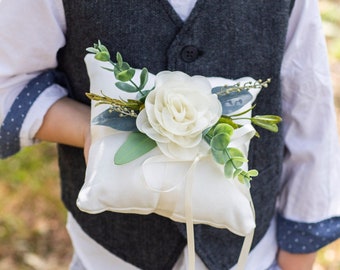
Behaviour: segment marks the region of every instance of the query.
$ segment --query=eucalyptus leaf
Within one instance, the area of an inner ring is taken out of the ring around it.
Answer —
[[[231,161],[232,160],[230,160],[226,162],[224,166],[224,173],[225,177],[229,178],[233,178],[233,175],[235,170],[233,165]]]
[[[102,44],[101,43],[99,40],[98,45],[99,46],[97,46],[99,50],[99,51],[104,52],[108,52],[108,50],[106,46]]]
[[[140,83],[139,90],[142,90],[145,86],[148,80],[148,70],[145,68],[143,68],[140,75]]]
[[[95,59],[99,60],[100,61],[106,62],[110,60],[110,56],[109,52],[105,51],[100,51],[102,52],[97,52],[95,55]]]
[[[230,136],[228,134],[222,133],[220,134],[218,134],[211,139],[210,145],[213,150],[222,151],[226,148],[230,141]]]
[[[240,168],[243,164],[244,163],[248,162],[248,160],[246,158],[242,157],[232,157],[231,159],[233,163],[236,168]]]
[[[135,117],[127,116],[122,117],[121,118],[120,113],[114,111],[110,111],[110,109],[107,109],[92,120],[92,124],[97,125],[107,126],[112,128],[115,129],[123,131],[136,131],[138,130],[136,126],[136,119]]]
[[[258,171],[254,169],[250,170],[246,173],[251,177],[255,177],[258,176]]]
[[[239,125],[232,120],[229,116],[222,115],[218,121],[218,123],[224,123],[228,124],[234,128],[235,129],[240,127],[240,125]]]
[[[129,135],[124,143],[123,143],[116,153],[114,159],[114,164],[118,165],[122,165],[130,162],[142,156],[157,146],[156,142],[148,137],[148,136],[142,133],[138,132],[134,132],[130,134]]]
[[[131,69],[125,70],[124,70],[116,74],[114,75],[116,75],[116,79],[120,81],[125,82],[130,81],[133,77],[135,73],[135,70],[130,68]]]
[[[234,165],[234,166],[238,168],[238,167],[242,166],[243,163],[248,161],[245,157],[243,153],[237,148],[235,148],[231,147],[227,149],[229,156],[231,159]]]
[[[121,71],[121,69],[117,66],[119,65],[114,65],[114,67],[113,71],[116,78],[117,76]]]
[[[86,48],[86,51],[91,53],[95,53],[94,54],[98,52],[99,52],[99,50],[95,48],[91,47],[87,47],[89,48]]]
[[[236,169],[233,174],[234,179],[235,177],[239,177],[237,176],[243,172],[243,170],[241,169]]]
[[[122,60],[122,56],[118,51],[116,54],[116,59],[118,67],[122,67],[123,59]]]
[[[217,151],[212,149],[212,151],[211,152],[215,161],[220,164],[225,164],[228,159],[228,156],[226,152],[224,151]]]
[[[121,66],[121,69],[122,71],[127,70],[131,68],[129,64],[127,62],[123,62]]]
[[[245,175],[241,173],[238,175],[238,180],[243,184],[247,183],[249,181],[245,181]]]
[[[128,84],[129,83],[120,82],[116,82],[115,84],[117,88],[118,88],[123,91],[131,93],[139,91],[138,90],[138,89],[132,85]]]
[[[152,90],[142,90],[144,91],[139,91],[137,94],[137,99],[142,102],[144,103],[147,96]]]
[[[231,137],[234,131],[234,129],[231,125],[224,123],[220,123],[215,126],[217,127],[214,127],[214,136],[218,134],[222,134],[223,133],[227,134]]]

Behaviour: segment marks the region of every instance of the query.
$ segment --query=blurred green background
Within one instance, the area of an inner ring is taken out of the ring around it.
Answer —
[[[47,143],[23,149],[19,154],[4,161],[0,161],[0,270],[67,270],[72,254],[72,248],[65,227],[66,213],[60,200],[60,192],[55,145]],[[340,110],[340,0],[320,0],[320,8],[329,51],[329,58],[334,86],[334,94],[338,115]],[[324,248],[318,253],[318,257],[313,270],[340,270],[340,239]]]

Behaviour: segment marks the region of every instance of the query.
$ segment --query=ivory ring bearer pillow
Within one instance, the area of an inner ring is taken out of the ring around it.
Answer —
[[[255,216],[249,188],[236,178],[227,179],[224,174],[223,166],[215,162],[209,151],[209,146],[203,139],[200,146],[200,153],[194,160],[184,161],[171,159],[162,154],[158,147],[138,158],[124,165],[114,165],[114,156],[119,147],[124,143],[130,132],[117,130],[109,127],[91,124],[92,141],[89,154],[87,170],[84,184],[78,196],[77,205],[82,211],[92,214],[108,211],[146,215],[151,213],[155,213],[173,220],[177,222],[188,223],[188,219],[194,224],[204,224],[219,228],[227,229],[236,234],[242,236],[252,235],[255,227]],[[90,79],[90,91],[97,94],[101,92],[110,97],[120,99],[136,99],[136,93],[127,93],[117,89],[115,85],[117,81],[112,73],[107,71],[103,67],[111,68],[107,62],[101,62],[95,59],[93,54],[88,54],[85,58],[88,75]],[[249,143],[256,132],[248,120],[241,127],[235,130],[231,140],[230,146],[240,149],[247,158]],[[235,81],[216,77],[208,78],[212,88],[228,84],[233,85],[238,82],[243,83],[255,80],[249,77],[239,79]],[[252,88],[249,92],[252,98],[246,105],[233,113],[244,111],[250,108],[260,90]],[[92,100],[91,115],[92,119],[107,109],[109,105],[96,106]],[[149,80],[146,89],[152,89],[155,76],[149,73]],[[135,78],[139,78],[140,70],[136,70]],[[247,164],[242,169],[247,170]],[[251,111],[246,115],[250,117]]]

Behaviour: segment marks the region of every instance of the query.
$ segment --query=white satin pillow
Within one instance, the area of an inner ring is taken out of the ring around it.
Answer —
[[[125,165],[114,165],[114,154],[124,142],[129,133],[102,126],[92,125],[92,141],[86,173],[85,182],[78,196],[77,205],[83,211],[94,214],[106,211],[125,213],[145,214],[156,213],[178,222],[186,222],[186,208],[189,202],[192,209],[192,216],[194,224],[204,224],[220,228],[225,228],[238,235],[244,236],[250,233],[255,227],[255,219],[249,189],[236,179],[226,179],[223,172],[223,166],[217,164],[209,153],[209,146],[202,140],[202,154],[198,160],[186,162],[172,160],[163,155],[157,147],[148,153]],[[101,90],[110,97],[123,98],[134,98],[136,94],[128,94],[117,89],[114,84],[116,81],[113,74],[102,68],[104,66],[109,67],[106,63],[100,62],[94,59],[93,55],[86,55],[85,60],[90,81],[90,91],[99,94]],[[250,124],[245,123],[243,127],[236,130],[232,138],[231,146],[241,149],[247,157],[249,142],[256,132]],[[216,77],[208,78],[213,87],[231,83],[249,81],[249,77],[234,81]],[[95,107],[92,102],[92,119],[107,108],[103,105]],[[252,89],[253,100],[246,107],[251,106],[259,91]],[[150,74],[149,85],[151,89],[154,76]],[[135,77],[139,77],[140,71],[137,70]],[[186,186],[192,182],[192,188]]]

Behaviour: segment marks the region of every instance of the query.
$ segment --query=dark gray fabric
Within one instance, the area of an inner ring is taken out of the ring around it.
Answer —
[[[107,45],[113,55],[119,51],[132,66],[139,68],[146,66],[153,74],[163,70],[181,70],[192,75],[219,76],[229,78],[248,76],[258,79],[273,78],[269,88],[263,90],[257,99],[255,114],[281,114],[281,98],[279,77],[291,1],[287,0],[270,1],[220,0],[199,0],[187,21],[184,24],[166,0],[141,0],[118,1],[99,0],[95,1],[74,0],[64,1],[67,23],[67,45],[59,54],[60,69],[68,75],[71,85],[70,96],[82,102],[89,103],[84,94],[89,89],[88,80],[84,63],[85,49],[99,39]],[[171,269],[186,243],[185,236],[185,226],[156,215],[145,216],[111,213],[89,215],[78,210],[75,203],[80,188],[83,183],[85,168],[81,150],[61,145],[59,149],[62,181],[62,191],[63,201],[81,226],[90,236],[107,249],[123,259],[143,269]],[[282,133],[275,134],[259,129],[262,138],[252,140],[250,151],[250,168],[257,168],[261,174],[253,180],[251,189],[256,211],[256,229],[253,246],[264,236],[274,212],[275,198],[277,193],[283,153]],[[195,228],[196,251],[209,269],[228,269],[236,263],[243,239],[227,231],[198,224]],[[194,59],[183,58],[182,49],[189,45],[197,49]]]

